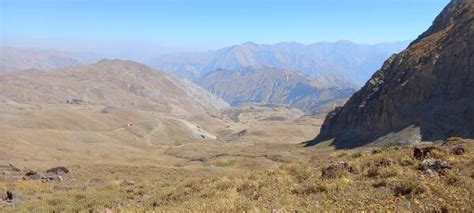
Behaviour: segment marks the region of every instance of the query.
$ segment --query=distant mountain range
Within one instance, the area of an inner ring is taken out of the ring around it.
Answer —
[[[219,69],[208,73],[197,80],[201,85],[212,93],[222,98],[234,106],[248,102],[253,102],[278,105],[287,105],[299,108],[308,112],[313,112],[326,106],[333,108],[333,104],[341,104],[345,102],[347,98],[355,92],[355,89],[345,88],[340,88],[320,82],[308,77],[302,73],[288,69],[279,69],[261,66],[262,67],[249,67],[232,70]]]
[[[318,81],[342,87],[357,87],[362,85],[382,64],[387,57],[402,50],[407,46],[409,42],[382,43],[380,44],[358,44],[347,41],[340,41],[338,42],[324,42],[305,45],[298,43],[278,43],[273,45],[257,44],[249,42],[208,52],[198,53],[185,53],[173,54],[162,56],[151,62],[151,65],[158,67],[168,72],[187,78],[195,80],[215,70],[220,69],[234,70],[246,67],[259,66],[263,65],[269,67],[290,69],[301,72]]]
[[[93,63],[97,61],[99,57],[94,56],[93,54],[77,53],[72,53],[54,50],[39,49],[33,48],[25,48],[7,47],[3,46],[5,47],[0,47],[0,73],[4,72],[8,72],[29,69],[36,69],[47,70],[63,68],[77,65]]]
[[[202,53],[181,53],[162,56],[153,61],[151,65],[169,73],[189,80],[168,76],[184,88],[190,87],[184,91],[198,91],[193,98],[201,97],[203,93],[196,83],[235,106],[247,102],[292,106],[307,112],[324,113],[345,102],[355,90],[381,66],[383,59],[404,48],[408,42],[389,43],[369,45],[365,44],[357,44],[347,41],[340,41],[332,43],[317,43],[306,45],[295,43],[280,43],[273,45],[257,44],[249,42],[242,44]],[[110,74],[125,81],[125,73],[116,73],[108,71],[96,71],[95,76],[90,72],[82,72],[93,68],[81,65],[95,63],[100,56],[93,54],[81,54],[50,50],[1,47],[0,72],[9,72],[29,69],[50,70],[58,70],[51,75],[71,80],[71,85],[76,85],[73,79],[59,72],[70,73],[74,70],[85,75],[97,84],[94,88],[102,84],[97,78],[106,79],[113,78],[104,76]],[[42,91],[45,87],[43,78],[55,78],[46,74],[31,71],[18,74],[26,77],[22,80],[35,86],[44,93],[34,97],[26,93],[26,89],[20,87],[21,81],[9,83],[18,83],[16,90],[20,93],[24,90],[25,94],[12,94],[18,100],[36,100],[41,97],[45,101],[61,102],[66,97],[74,97],[67,94],[56,94],[61,91]],[[134,82],[131,89],[142,88],[140,94],[156,96],[159,92],[167,91],[167,88],[154,88],[158,91],[153,91],[149,81],[161,81],[154,78],[141,80],[129,75],[130,81]],[[94,101],[108,101],[99,99],[90,89],[75,88],[81,90],[74,93],[81,99],[90,99]],[[117,67],[117,63],[122,64],[126,63],[118,61],[113,67],[128,73],[128,69]],[[160,102],[150,103],[148,99],[143,99],[149,106],[156,106]],[[94,65],[95,69],[103,66],[104,62]],[[43,97],[54,93],[55,97]],[[111,92],[112,85],[106,91]],[[15,79],[12,75],[6,77]],[[120,94],[124,91],[114,91]],[[62,100],[55,100],[60,96]],[[130,96],[123,94],[125,98]]]

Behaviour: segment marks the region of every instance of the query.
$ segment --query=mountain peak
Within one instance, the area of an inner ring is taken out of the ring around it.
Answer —
[[[472,56],[474,52],[474,2],[470,0],[453,0],[434,21],[432,26],[415,41],[404,51],[388,59],[379,71],[375,73],[362,89],[353,95],[346,104],[328,115],[317,138],[311,144],[334,138],[334,145],[341,148],[358,146],[373,142],[378,143],[414,143],[424,140],[432,140],[445,139],[452,136],[468,137],[474,137],[474,78],[472,66]]]
[[[470,0],[452,0],[444,9],[435,19],[429,29],[420,35],[417,39],[413,41],[410,45],[420,42],[423,39],[429,36],[448,28],[449,27],[455,25],[459,26],[464,24],[468,24],[473,20],[466,17],[474,17],[474,11],[473,9],[474,5],[474,1]]]
[[[249,41],[242,43],[241,46],[258,46],[258,44],[250,41]]]

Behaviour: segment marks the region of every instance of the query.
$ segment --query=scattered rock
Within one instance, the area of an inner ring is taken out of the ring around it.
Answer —
[[[66,103],[69,104],[76,105],[80,105],[85,103],[85,101],[80,99],[73,99],[71,100],[66,100]]]
[[[23,195],[17,192],[9,191],[7,191],[7,194],[6,201],[12,203],[16,204],[20,202],[21,202],[22,198],[23,200]]]
[[[415,147],[414,149],[413,156],[417,159],[423,159],[431,157],[431,151],[436,148],[434,147],[429,146],[427,147]]]
[[[26,172],[23,178],[25,180],[36,180],[42,178],[40,174],[39,174],[35,171],[30,170],[29,172],[28,170],[27,174]]]
[[[350,165],[349,170],[349,172],[353,174],[359,174],[359,170],[355,167],[351,167]]]
[[[109,208],[101,208],[103,209],[99,209],[98,212],[99,213],[113,213],[113,211]]]
[[[6,202],[8,201],[0,200],[0,208],[8,207],[12,207],[13,206],[12,203]]]
[[[341,176],[344,172],[349,172],[353,170],[352,167],[350,167],[348,163],[344,161],[337,161],[330,164],[322,169],[322,177],[325,178],[337,178]]]
[[[13,171],[19,172],[22,170],[12,164],[9,164],[9,168]]]
[[[235,134],[239,137],[242,137],[246,135],[248,131],[249,130],[245,129],[243,130],[242,130]]]
[[[60,175],[49,173],[47,173],[46,176],[42,177],[42,182],[58,181],[60,182],[64,181],[64,178]]]
[[[60,175],[69,173],[69,170],[65,167],[61,166],[59,167],[55,167],[47,170],[46,172],[48,173]]]
[[[454,145],[452,149],[452,153],[456,155],[463,155],[465,152],[465,150],[463,146],[461,145]]]
[[[429,158],[422,161],[421,165],[420,163],[420,168],[421,170],[427,172],[425,173],[431,174],[434,172],[442,173],[446,170],[444,169],[450,169],[452,168],[450,164],[447,162],[440,159]]]
[[[272,209],[272,213],[285,213],[285,210],[281,209]]]
[[[130,180],[125,180],[120,184],[123,186],[131,186],[135,185],[135,182]]]

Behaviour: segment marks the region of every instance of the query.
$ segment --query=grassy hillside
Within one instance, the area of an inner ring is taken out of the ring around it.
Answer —
[[[268,157],[270,163],[264,168],[252,168],[245,165],[246,157],[224,155],[220,157],[202,161],[199,166],[182,168],[168,168],[157,166],[77,165],[72,167],[73,172],[67,176],[67,181],[43,183],[39,180],[19,181],[12,183],[3,177],[0,184],[2,190],[13,187],[29,198],[16,209],[3,209],[9,211],[69,211],[84,210],[103,211],[107,210],[132,211],[182,212],[187,211],[247,211],[254,212],[276,210],[287,212],[295,211],[354,210],[425,211],[468,211],[473,208],[474,159],[472,142],[454,138],[449,141],[433,143],[434,148],[429,157],[446,160],[453,168],[429,173],[420,169],[421,159],[413,158],[413,146],[376,148],[372,147],[361,148],[348,151],[335,151],[324,144],[302,150],[297,159],[284,160]],[[327,166],[336,161],[347,162],[348,168],[327,169]],[[458,156],[451,151],[454,145],[464,147],[465,153]]]

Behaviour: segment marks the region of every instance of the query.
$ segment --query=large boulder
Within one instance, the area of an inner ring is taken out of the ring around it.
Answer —
[[[428,173],[436,172],[440,173],[444,173],[446,169],[450,169],[452,168],[450,164],[447,162],[440,159],[430,158],[422,161],[422,162],[420,165],[420,169]]]
[[[422,159],[429,158],[431,155],[432,150],[436,148],[435,147],[429,146],[427,147],[415,147],[413,151],[413,157],[420,160]]]
[[[31,170],[27,172],[26,172],[24,176],[23,177],[24,180],[34,180],[41,179],[42,177],[38,172]]]
[[[11,191],[7,191],[6,201],[12,203],[16,204],[22,201],[23,199],[23,195],[17,192]]]
[[[48,173],[60,175],[69,173],[69,170],[65,167],[61,166],[59,167],[55,167],[47,170],[46,172]]]

